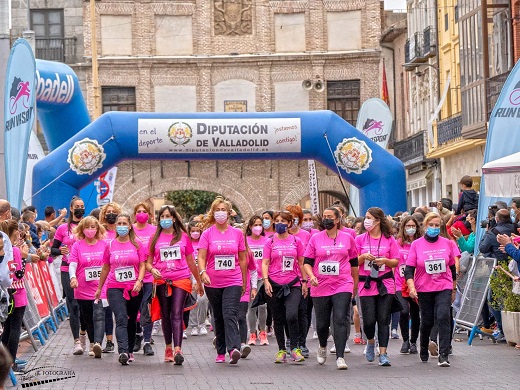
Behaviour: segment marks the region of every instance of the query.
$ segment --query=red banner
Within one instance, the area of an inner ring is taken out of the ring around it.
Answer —
[[[36,303],[39,315],[43,318],[49,316],[50,313],[44,288],[40,281],[41,279],[38,267],[33,267],[31,263],[27,263],[26,268],[25,277],[28,283],[30,290],[28,293],[31,293]]]
[[[42,281],[45,285],[47,289],[46,291],[49,295],[50,301],[53,308],[57,307],[59,303],[59,300],[56,293],[51,276],[49,272],[48,264],[45,262],[39,262],[38,267],[42,276]]]

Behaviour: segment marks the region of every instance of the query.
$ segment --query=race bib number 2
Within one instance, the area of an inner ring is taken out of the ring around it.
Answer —
[[[235,256],[231,255],[230,256],[224,255],[220,255],[222,256],[215,256],[215,270],[218,271],[227,270],[231,270],[235,268]]]
[[[282,271],[285,272],[290,272],[294,270],[294,257],[290,256],[283,256],[282,263]]]
[[[102,267],[87,267],[89,268],[85,268],[85,278],[87,282],[91,281],[100,280],[101,273]]]

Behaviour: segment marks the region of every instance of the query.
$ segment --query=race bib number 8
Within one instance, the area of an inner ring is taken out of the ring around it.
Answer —
[[[115,272],[116,281],[119,282],[123,282],[134,281],[136,278],[135,273],[135,269],[132,265],[128,267],[121,267],[116,269]]]
[[[175,246],[168,247],[164,247],[160,249],[160,253],[161,261],[181,260],[181,253],[180,246],[178,245],[173,245]]]
[[[102,267],[87,267],[89,268],[85,268],[85,278],[87,282],[92,281],[98,280],[100,279]]]
[[[227,270],[231,270],[235,268],[235,256],[231,255],[217,255],[219,256],[215,256],[215,270],[218,271]]]
[[[290,272],[294,270],[294,257],[290,256],[283,256],[282,261],[282,271],[285,272]]]
[[[445,259],[434,259],[430,260],[425,260],[425,268],[427,273],[430,274],[437,274],[441,273],[446,272],[446,264]]]
[[[339,274],[339,262],[332,262],[328,261],[330,262],[321,262],[319,265],[319,274],[323,275],[334,276],[338,276]]]

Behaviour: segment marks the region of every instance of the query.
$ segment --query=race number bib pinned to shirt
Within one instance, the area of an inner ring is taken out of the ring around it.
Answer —
[[[216,255],[215,258],[215,270],[217,271],[230,270],[235,269],[235,256],[233,255]]]
[[[373,261],[367,260],[365,260],[364,265],[365,270],[367,270],[367,271],[371,270]],[[378,271],[381,272],[385,271],[386,268],[384,264],[380,266]],[[375,261],[374,259],[374,263],[375,265]]]
[[[404,278],[404,273],[406,266],[404,263],[403,265],[399,266],[399,271],[400,277]]]
[[[446,272],[446,263],[445,259],[432,259],[430,260],[425,260],[425,269],[427,273],[432,275],[441,273]]]
[[[135,268],[132,266],[127,266],[129,267],[124,267],[116,268],[115,273],[115,277],[117,282],[125,282],[134,281],[136,278],[135,272]]]
[[[175,245],[173,246],[172,246],[160,248],[160,255],[161,261],[167,261],[180,260],[181,258],[181,252],[180,247],[179,245]]]
[[[327,261],[325,262],[321,262],[319,265],[319,274],[321,275],[334,276],[338,276],[339,274],[339,262]]]
[[[290,272],[294,270],[294,257],[290,256],[283,256],[282,261],[282,271],[285,272]]]
[[[253,255],[254,259],[258,261],[263,259],[263,248],[259,247],[260,248],[251,248]]]
[[[89,267],[85,268],[85,278],[87,282],[93,281],[100,280],[101,273],[102,267],[98,266],[100,267]]]

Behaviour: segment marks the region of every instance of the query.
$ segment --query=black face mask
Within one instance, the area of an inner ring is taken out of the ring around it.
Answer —
[[[110,214],[106,214],[105,218],[108,224],[114,224],[116,222],[117,218],[117,214],[113,213],[108,213]]]
[[[74,211],[73,213],[75,218],[80,219],[84,216],[85,212],[85,209],[83,208],[77,208],[79,209],[74,209]]]
[[[333,219],[323,219],[322,221],[323,225],[326,230],[330,230],[335,227],[335,223]]]

